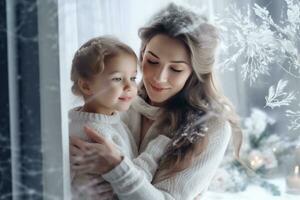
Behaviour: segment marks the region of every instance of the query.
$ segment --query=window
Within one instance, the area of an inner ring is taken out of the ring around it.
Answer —
[[[0,87],[2,92],[0,98],[0,199],[46,199],[51,198],[66,199],[70,197],[69,179],[68,130],[68,119],[67,114],[69,109],[83,102],[71,93],[70,73],[72,58],[77,48],[90,38],[101,35],[114,35],[132,47],[138,54],[140,45],[137,31],[155,12],[171,1],[95,0],[74,1],[70,0],[25,0],[21,1],[11,0],[0,1]],[[217,69],[225,92],[232,101],[241,117],[244,133],[245,148],[242,152],[241,158],[248,168],[227,158],[217,173],[205,198],[210,199],[232,199],[239,198],[256,194],[255,199],[276,199],[276,195],[285,198],[295,199],[297,195],[290,194],[291,184],[290,179],[299,178],[300,159],[300,115],[299,94],[300,72],[300,29],[300,3],[296,0],[280,0],[276,1],[258,0],[239,1],[235,0],[178,0],[178,1],[206,14],[211,22],[219,26],[222,36],[219,65]],[[249,170],[257,176],[248,176]]]
[[[4,113],[3,122],[3,130],[1,125],[1,184],[0,191],[2,199],[41,199],[54,196],[60,198],[66,197],[68,192],[68,144],[68,137],[63,132],[67,133],[67,117],[63,110],[62,101],[59,61],[58,48],[58,32],[57,3],[53,1],[44,1],[40,3],[32,0],[18,2],[14,1],[1,1],[1,22],[1,54],[4,58],[1,64],[1,81],[4,81],[1,85],[5,95],[1,97],[1,113]]]

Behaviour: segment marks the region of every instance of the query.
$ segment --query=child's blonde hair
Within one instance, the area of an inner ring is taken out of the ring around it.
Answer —
[[[76,52],[72,61],[71,78],[73,82],[72,88],[72,92],[76,95],[80,96],[84,94],[82,94],[78,85],[78,80],[80,79],[91,80],[99,73],[103,72],[106,62],[111,58],[117,56],[122,53],[126,53],[133,56],[137,61],[137,57],[134,51],[127,45],[121,42],[117,39],[109,36],[104,37],[99,37],[93,38],[88,41],[81,46]]]

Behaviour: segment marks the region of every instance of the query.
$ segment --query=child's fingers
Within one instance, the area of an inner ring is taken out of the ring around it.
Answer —
[[[96,178],[93,178],[94,179],[90,181],[87,185],[88,187],[92,187],[94,192],[100,194],[104,192],[112,191],[112,188],[110,184],[101,177],[100,176]],[[95,175],[93,176],[95,177]]]
[[[97,179],[97,180],[94,185],[96,186],[96,185],[100,186],[101,185],[109,185],[107,186],[111,187],[109,182],[108,182],[102,178],[101,178]]]
[[[111,200],[113,196],[113,190],[110,191],[104,192],[103,192],[97,195],[101,196],[101,199],[106,200]]]
[[[109,190],[103,191],[99,188],[92,187],[93,194],[92,194],[94,198],[91,199],[111,200],[113,196],[113,191],[111,187]]]
[[[99,185],[94,187],[96,192],[99,194],[107,193],[108,192],[112,192],[113,191],[112,187],[108,184],[104,184],[106,185]]]
[[[102,178],[99,178],[95,179],[95,183],[94,181],[95,184],[93,185],[107,184],[111,185],[108,183],[110,182],[108,182]]]
[[[91,199],[96,199],[107,200],[111,200],[113,196],[113,193],[111,192],[107,193],[101,194],[94,194],[90,195]]]

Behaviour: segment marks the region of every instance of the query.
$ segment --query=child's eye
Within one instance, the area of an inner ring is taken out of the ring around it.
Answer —
[[[111,79],[114,81],[121,81],[123,79],[119,77],[115,77]]]
[[[130,80],[135,82],[136,81],[136,77],[134,76],[135,77],[131,77]]]
[[[147,62],[150,64],[158,64],[159,62],[154,61],[147,59]]]

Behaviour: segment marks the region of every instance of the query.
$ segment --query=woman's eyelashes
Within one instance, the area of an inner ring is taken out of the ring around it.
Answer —
[[[178,69],[171,67],[171,69],[174,73],[175,72],[179,73],[183,71],[182,69]]]
[[[183,69],[179,69],[175,67],[172,66],[170,67],[171,71],[179,73],[183,71]],[[152,65],[158,65],[159,63],[159,61],[155,61],[150,59],[147,59],[147,62]]]
[[[152,65],[159,64],[159,62],[148,59],[147,58],[147,62],[150,64],[154,64]]]

